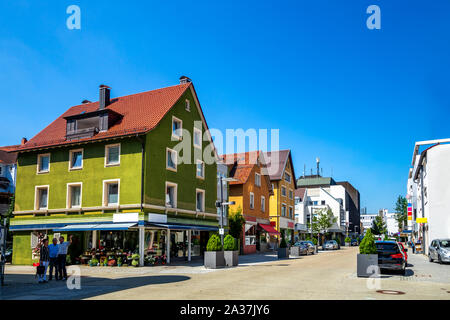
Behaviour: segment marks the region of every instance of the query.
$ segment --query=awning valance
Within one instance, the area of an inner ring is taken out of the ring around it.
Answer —
[[[175,230],[187,230],[208,231],[218,231],[218,227],[210,226],[206,226],[188,225],[174,224],[154,223],[146,223],[146,226],[151,226],[168,229]]]
[[[105,224],[81,224],[67,225],[61,228],[52,229],[57,232],[72,231],[83,231],[104,230],[127,230],[131,227],[133,227],[137,225],[137,223],[109,223]]]
[[[264,224],[259,224],[259,226],[267,232],[272,235],[280,235],[280,234],[272,225]]]

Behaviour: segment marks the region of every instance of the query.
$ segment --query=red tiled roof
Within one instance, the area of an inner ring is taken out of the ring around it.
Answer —
[[[7,164],[13,164],[17,162],[17,153],[11,151],[17,150],[16,149],[21,145],[10,145],[12,146],[8,146],[0,147],[0,163]]]
[[[293,177],[291,177],[294,182],[295,188],[297,187],[294,168],[292,160],[291,152],[288,148],[288,150],[282,150],[269,152],[265,152],[264,155],[266,160],[267,170],[271,180],[282,180],[284,172],[288,159],[290,161]]]
[[[173,106],[192,83],[187,83],[145,92],[110,99],[112,103],[106,107],[122,115],[122,119],[112,126],[105,132],[100,132],[92,137],[71,141],[66,141],[66,120],[63,118],[79,114],[83,111],[87,113],[97,110],[99,106],[99,101],[95,102],[74,106],[69,109],[35,136],[23,145],[19,146],[18,151],[89,141],[109,138],[147,132],[155,128],[165,115]]]
[[[232,167],[236,161],[237,163],[236,170],[230,173],[230,177],[235,179],[238,181],[232,181],[228,184],[233,185],[243,184],[246,183],[254,166],[257,164],[258,157],[260,156],[260,151],[253,151],[251,152],[221,155],[220,158],[226,164]]]

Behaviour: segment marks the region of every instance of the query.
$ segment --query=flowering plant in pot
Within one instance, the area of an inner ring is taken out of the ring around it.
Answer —
[[[239,253],[237,249],[236,251],[236,239],[229,234],[224,238],[224,253],[225,265],[229,267],[232,266],[237,266],[238,264],[238,259]]]
[[[139,265],[139,263],[140,255],[136,253],[132,255],[131,258],[132,260],[131,265],[135,267],[138,267]]]
[[[224,267],[225,265],[224,253],[222,250],[222,246],[220,238],[217,234],[213,234],[209,239],[207,245],[207,250],[204,254],[204,267],[214,269]]]

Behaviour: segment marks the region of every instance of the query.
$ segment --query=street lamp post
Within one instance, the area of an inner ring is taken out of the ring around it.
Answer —
[[[224,228],[223,222],[223,218],[224,206],[227,205],[234,205],[235,203],[234,201],[230,202],[224,202],[223,199],[223,183],[226,182],[237,181],[236,179],[232,178],[224,178],[221,174],[219,178],[220,182],[220,201],[216,201],[216,207],[218,207],[220,211],[220,233],[221,243],[223,247],[224,235],[223,226]]]

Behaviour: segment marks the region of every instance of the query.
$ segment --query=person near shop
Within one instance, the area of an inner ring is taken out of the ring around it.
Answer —
[[[58,240],[57,238],[53,238],[52,244],[48,245],[49,251],[49,255],[50,259],[49,266],[49,281],[51,281],[53,276],[53,269],[55,269],[55,279],[59,281],[59,274],[58,269],[59,271],[58,263],[58,259],[59,247]]]
[[[40,249],[40,258],[39,267],[44,267],[42,271],[38,273],[38,282],[41,283],[47,283],[47,269],[49,264],[50,258],[49,250],[48,245],[48,238],[45,238],[42,243],[42,245]]]
[[[59,279],[62,280],[66,280],[67,278],[66,263],[66,258],[68,250],[68,247],[71,245],[72,241],[72,234],[69,238],[69,241],[64,241],[64,237],[62,235],[59,239],[60,243],[59,242],[58,256],[57,261],[58,259],[58,265]]]

